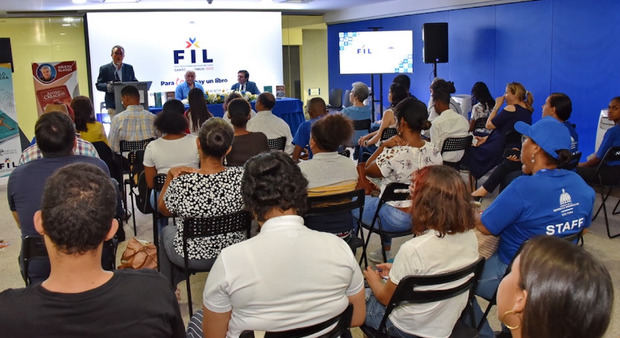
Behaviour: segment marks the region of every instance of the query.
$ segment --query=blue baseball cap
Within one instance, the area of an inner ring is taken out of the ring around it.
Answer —
[[[569,150],[571,145],[571,137],[567,127],[562,123],[552,117],[544,117],[532,125],[519,121],[514,124],[514,129],[520,133],[530,138],[548,154],[553,158],[558,159],[557,151],[565,149],[565,150]]]

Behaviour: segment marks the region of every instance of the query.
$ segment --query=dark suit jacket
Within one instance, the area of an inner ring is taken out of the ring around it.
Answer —
[[[100,67],[99,73],[96,84],[97,89],[100,91],[106,92],[105,97],[106,108],[111,108],[115,109],[115,102],[114,93],[107,92],[107,83],[116,79],[114,77],[115,67],[111,62]],[[121,70],[123,82],[136,81],[138,80],[135,77],[134,71],[132,66],[128,64],[123,63]]]
[[[253,94],[259,94],[261,93],[257,86],[254,82],[250,81],[247,81],[246,86],[246,91],[248,91],[252,93]],[[238,82],[231,87],[231,90],[237,91],[239,89],[240,85]]]

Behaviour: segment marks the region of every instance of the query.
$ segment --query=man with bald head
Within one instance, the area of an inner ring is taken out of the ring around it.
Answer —
[[[198,88],[204,92],[204,90],[200,83],[195,83],[196,74],[193,70],[189,70],[184,74],[185,81],[177,86],[175,92],[175,98],[178,100],[182,100],[188,97],[189,91],[194,88]]]

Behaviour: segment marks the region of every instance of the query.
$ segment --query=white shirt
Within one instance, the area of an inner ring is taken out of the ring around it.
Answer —
[[[238,337],[243,330],[282,331],[317,324],[339,315],[349,304],[348,297],[363,291],[364,282],[361,271],[348,245],[335,235],[311,230],[304,226],[302,216],[281,216],[270,219],[264,223],[259,234],[252,238],[223,249],[215,262],[207,279],[203,295],[204,306],[211,311],[221,313],[233,310],[228,327],[227,337]]]
[[[452,137],[462,137],[468,135],[469,125],[468,121],[462,116],[451,109],[449,109],[442,112],[438,117],[433,120],[430,130],[430,135],[431,141],[440,152],[446,139]],[[442,154],[443,161],[454,162],[458,162],[464,154],[463,150],[457,151],[446,152]]]
[[[468,231],[464,233],[447,234],[440,239],[433,229],[424,234],[410,239],[401,246],[395,257],[389,276],[391,281],[397,285],[405,277],[411,275],[432,275],[454,271],[464,267],[476,261],[479,257],[477,239],[473,231]],[[468,293],[466,292],[458,296],[437,302],[422,304],[414,304],[398,307],[392,311],[389,318],[396,327],[405,332],[422,337],[448,337],[467,302]],[[419,289],[444,289],[454,287],[464,280],[445,284],[440,287],[428,287]]]
[[[293,137],[288,124],[282,119],[275,115],[270,111],[259,111],[256,116],[250,119],[247,124],[246,129],[252,132],[261,132],[265,134],[269,140],[285,136],[286,138],[286,143],[284,151],[289,154],[293,154],[294,146],[292,142]]]
[[[434,119],[438,117],[438,115],[434,107],[432,96],[429,99],[427,107],[429,113],[429,117],[428,120],[432,122]],[[459,103],[451,97],[450,99],[449,106],[450,108],[460,115],[464,114]],[[468,112],[465,112],[465,118],[466,116]]]
[[[353,180],[357,181],[358,175],[355,162],[349,158],[341,155],[336,152],[321,152],[313,155],[312,159],[306,161],[302,161],[298,164],[302,172],[308,181],[308,188],[321,187],[340,183]]]
[[[186,166],[198,168],[199,162],[199,156],[196,143],[196,136],[189,134],[181,138],[173,140],[168,140],[163,138],[159,138],[149,143],[146,148],[143,162],[144,166],[155,167],[158,174],[164,174],[168,172],[171,167]]]

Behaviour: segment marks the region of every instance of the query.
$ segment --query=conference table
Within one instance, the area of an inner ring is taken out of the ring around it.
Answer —
[[[295,134],[299,125],[306,120],[303,111],[303,105],[302,101],[296,98],[276,98],[276,104],[272,110],[275,115],[283,119],[289,126],[293,135]],[[224,112],[222,104],[208,104],[208,110],[216,117],[223,117]],[[149,111],[155,114],[159,113],[162,109],[162,107],[149,107]],[[251,106],[255,111],[255,101],[251,101]],[[187,104],[185,108],[188,108]]]

